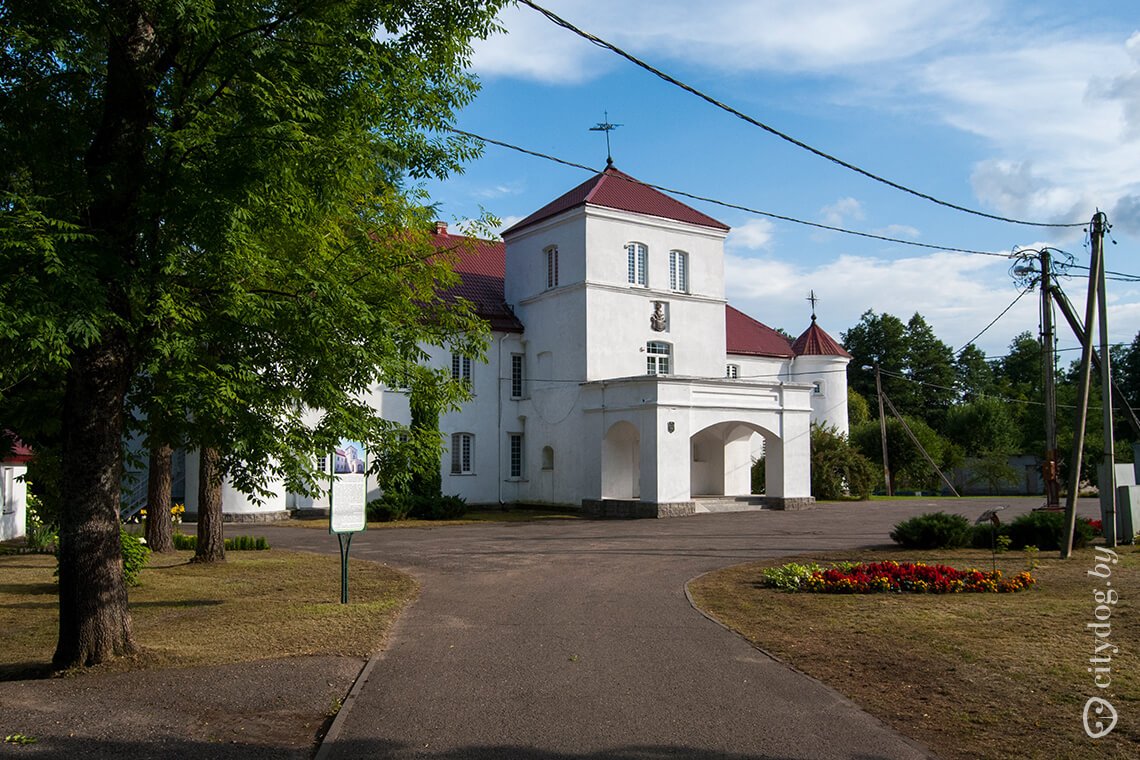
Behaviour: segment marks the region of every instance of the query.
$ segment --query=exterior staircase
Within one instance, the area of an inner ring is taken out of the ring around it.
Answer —
[[[758,511],[769,509],[765,504],[765,497],[756,495],[746,496],[717,496],[694,496],[695,514]]]

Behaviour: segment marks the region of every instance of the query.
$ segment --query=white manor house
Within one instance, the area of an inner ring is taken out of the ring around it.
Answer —
[[[811,503],[809,423],[818,422],[848,430],[846,367],[851,357],[814,322],[795,342],[725,303],[724,244],[728,226],[622,173],[612,166],[502,232],[503,242],[478,241],[465,245],[440,222],[433,237],[438,247],[462,250],[456,269],[462,281],[451,294],[471,301],[491,328],[493,337],[484,362],[434,351],[432,360],[471,384],[474,396],[460,411],[444,414],[439,422],[447,450],[441,460],[443,493],[461,495],[471,504],[534,504],[579,506],[595,515],[672,516],[726,508],[725,501],[750,495],[752,458],[765,452],[767,507],[787,509]],[[222,498],[227,519],[266,519],[328,503],[281,491],[260,506],[227,485]],[[407,393],[378,386],[370,399],[388,419],[410,423]],[[185,461],[186,512],[197,512],[197,456],[191,451]]]

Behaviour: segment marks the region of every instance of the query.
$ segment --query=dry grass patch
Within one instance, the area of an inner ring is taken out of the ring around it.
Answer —
[[[340,605],[340,557],[271,550],[255,552],[230,552],[220,565],[189,564],[192,551],[153,556],[139,577],[141,585],[129,590],[135,640],[142,648],[141,654],[102,667],[114,670],[218,664],[305,655],[339,655],[364,657],[381,648],[397,613],[416,595],[417,587],[412,577],[374,562],[349,561],[349,605]],[[58,631],[58,588],[54,578],[55,557],[42,555],[0,556],[0,630],[5,631],[5,645],[0,648],[0,681],[47,673]]]
[[[511,511],[493,510],[470,511],[462,518],[447,520],[434,520],[414,519],[386,522],[367,522],[367,529],[423,528],[490,523],[517,522],[530,522],[544,520],[576,520],[583,519],[581,515],[573,511],[552,509],[516,509]],[[295,526],[328,530],[328,519],[303,519],[273,525]]]
[[[761,569],[790,562],[911,561],[990,570],[991,554],[974,550],[915,552],[888,546],[880,549],[787,558],[738,566],[705,575],[690,585],[695,603],[758,646],[837,689],[892,726],[947,758],[1082,760],[1086,758],[1135,758],[1140,741],[1140,619],[1140,550],[1122,546],[1111,580],[1120,597],[1111,615],[1111,639],[1120,650],[1112,656],[1112,684],[1107,690],[1096,689],[1088,669],[1095,641],[1085,625],[1093,621],[1094,591],[1105,589],[1104,582],[1087,574],[1093,565],[1093,549],[1080,550],[1071,561],[1043,557],[1033,573],[1039,584],[1021,593],[930,595],[898,594],[842,595],[782,592],[762,587]],[[1101,741],[1090,740],[1082,728],[1082,708],[1090,696],[1105,696],[1121,714],[1115,730]],[[1026,569],[1026,558],[1019,551],[998,555],[998,567],[1007,577]]]

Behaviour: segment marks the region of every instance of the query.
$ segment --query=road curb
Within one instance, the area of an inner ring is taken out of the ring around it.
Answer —
[[[356,678],[329,729],[323,738],[313,760],[327,760],[334,744],[345,724],[357,697],[375,665],[383,657],[383,651],[372,654]]]

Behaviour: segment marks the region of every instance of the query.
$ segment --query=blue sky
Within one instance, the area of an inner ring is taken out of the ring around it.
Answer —
[[[700,4],[678,0],[540,0],[540,5],[711,96],[797,139],[889,179],[961,206],[1032,221],[1087,222],[1099,207],[1114,226],[1106,249],[1108,270],[1140,275],[1140,11],[1132,2],[1004,2],[1000,0],[712,0]],[[505,32],[477,45],[472,66],[484,86],[477,100],[458,115],[458,128],[599,169],[605,168],[605,136],[588,130],[609,114],[614,165],[642,181],[790,217],[942,246],[1008,253],[1015,247],[1056,246],[1088,265],[1087,239],[1083,231],[1025,227],[973,217],[893,190],[782,141],[556,26],[529,7],[519,5],[500,14]],[[815,289],[820,324],[838,339],[868,308],[906,318],[919,310],[943,340],[959,349],[1019,295],[1005,258],[942,252],[818,230],[682,198],[733,228],[725,246],[728,301],[758,319],[797,335],[809,322],[808,290]],[[589,173],[491,145],[463,174],[427,186],[442,219],[454,222],[490,211],[508,226],[589,177]],[[1110,339],[1129,343],[1140,328],[1140,282],[1108,282]],[[1037,293],[1030,293],[976,342],[991,356],[1002,355],[1015,333],[1038,329]],[[1071,278],[1061,283],[1082,312],[1087,279]],[[1061,333],[1061,348],[1075,346],[1071,333]]]

